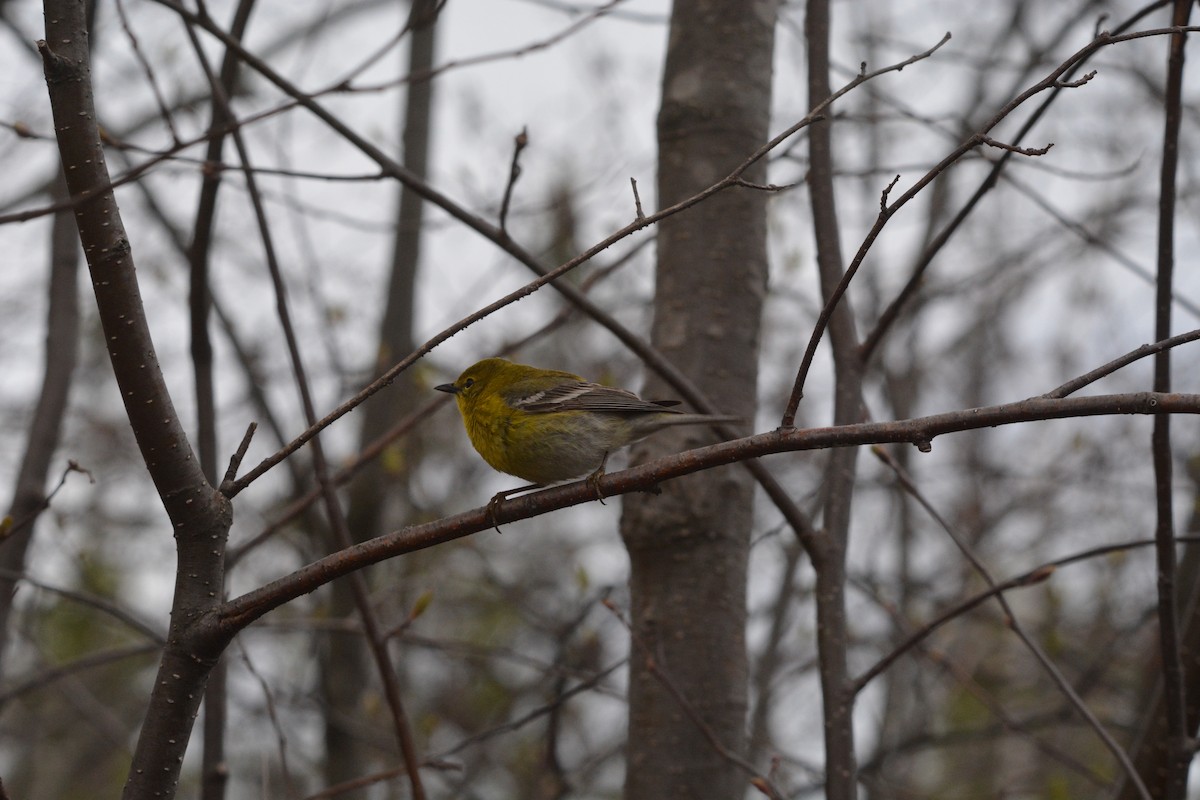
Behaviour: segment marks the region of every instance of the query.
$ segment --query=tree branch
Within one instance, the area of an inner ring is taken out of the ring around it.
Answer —
[[[651,489],[666,479],[773,454],[887,443],[927,444],[943,434],[1043,420],[1105,415],[1200,414],[1200,394],[1142,392],[1060,399],[1034,398],[1000,405],[962,410],[898,421],[862,423],[824,428],[780,429],[669,456],[623,471],[605,474],[597,484],[604,497]],[[527,494],[498,504],[493,514],[486,506],[426,524],[409,526],[320,559],[269,584],[225,603],[220,610],[220,626],[229,636],[276,607],[316,589],[336,577],[401,554],[420,550],[492,528],[494,524],[509,523],[596,500],[596,487],[586,480]]]
[[[221,554],[231,521],[229,502],[206,481],[176,413],[160,369],[145,316],[130,246],[111,187],[93,100],[88,54],[89,42],[83,3],[66,0],[45,0],[46,39],[38,42],[49,92],[58,143],[70,195],[79,202],[74,208],[81,243],[86,257],[110,359],[135,439],[176,535],[179,566],[168,638],[124,792],[127,798],[174,794],[183,755],[209,670],[226,643],[207,615],[219,602],[223,575]]]
[[[1188,729],[1176,589],[1177,568],[1174,535],[1171,435],[1170,416],[1155,418],[1151,446],[1154,471],[1157,520],[1155,529],[1160,653],[1167,722],[1166,733],[1165,763],[1160,768],[1164,777],[1163,797],[1167,800],[1184,800],[1187,794],[1188,773],[1195,747]],[[1165,93],[1165,112],[1158,215],[1158,260],[1155,306],[1155,333],[1158,340],[1166,340],[1171,334],[1174,263],[1174,229],[1182,95],[1185,35],[1178,32],[1170,38]],[[1154,354],[1154,390],[1169,393],[1171,386],[1171,350],[1163,349]],[[1175,0],[1172,20],[1178,28],[1186,25],[1194,0]],[[1135,773],[1129,777],[1136,784],[1142,781]]]
[[[889,220],[926,186],[956,161],[982,143],[982,137],[1022,104],[1035,95],[1052,88],[1060,88],[1058,80],[1100,48],[1126,41],[1153,36],[1169,36],[1200,29],[1195,27],[1173,26],[1171,27],[1116,35],[1102,34],[1065,60],[1048,75],[1007,103],[990,119],[917,181],[895,201],[881,210],[848,267],[834,294],[827,299],[811,335],[781,422],[784,427],[793,425],[808,373],[817,347],[833,313],[860,266]],[[868,340],[872,347],[877,346],[874,341]]]

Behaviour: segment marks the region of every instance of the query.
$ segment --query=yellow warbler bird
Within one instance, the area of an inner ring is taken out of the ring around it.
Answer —
[[[503,358],[487,358],[467,368],[453,383],[440,385],[434,388],[454,395],[470,440],[483,459],[496,470],[530,481],[537,487],[589,476],[594,483],[603,473],[605,463],[610,453],[668,426],[743,422],[739,417],[683,413],[671,407],[679,401],[647,401],[628,391],[592,383],[575,374],[513,363]]]

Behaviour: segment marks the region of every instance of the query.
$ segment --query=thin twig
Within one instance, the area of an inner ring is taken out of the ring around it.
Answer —
[[[1125,771],[1128,777],[1138,788],[1144,800],[1153,800],[1128,754],[1105,728],[1038,643],[1024,629],[1002,591],[997,591],[994,596],[1004,613],[1009,626],[1076,710],[1080,714]],[[946,533],[991,589],[995,589],[998,585],[988,569],[965,541],[924,495],[900,465],[883,448],[873,448],[874,454],[890,468],[904,490],[918,502]]]
[[[407,767],[399,767],[367,774],[354,779],[328,786],[315,793],[305,796],[302,800],[329,800],[350,792],[356,792],[382,782],[405,776],[407,772]],[[463,771],[462,765],[425,759],[420,766],[424,768],[430,768],[448,771]]]
[[[551,701],[533,709],[520,716],[470,736],[431,757],[430,761],[438,762],[471,747],[500,735],[514,731],[550,713],[563,705],[566,701],[579,694],[594,688],[610,675],[627,664],[626,659],[622,659],[599,671],[593,676],[558,695]]]
[[[895,64],[856,76],[817,108],[754,152],[727,177],[690,197],[627,225],[553,270],[545,271],[530,254],[481,218],[470,213],[419,179],[290,82],[210,21],[193,13],[173,0],[156,0],[159,4],[196,23],[233,50],[250,66],[316,116],[380,166],[385,172],[488,239],[539,274],[537,279],[469,316],[438,334],[354,396],[328,414],[282,449],[234,482],[232,493],[236,494],[308,441],[317,432],[343,416],[385,386],[436,346],[481,319],[527,296],[621,240],[670,216],[681,212],[734,185],[746,170],[787,139],[819,117],[828,104],[867,81],[927,58],[950,39],[948,34],[934,47]],[[681,374],[613,319],[582,299],[567,285],[556,284],[556,288],[608,328],[673,386],[688,395],[687,399],[701,410],[706,411],[696,399],[701,396],[692,386],[685,392],[680,387],[687,385]]]
[[[514,146],[507,183],[504,191],[498,219],[498,228],[503,235],[507,237],[507,219],[512,195],[514,187],[521,174],[521,167],[519,161],[522,152],[528,144],[529,140],[527,129],[523,127],[520,133],[514,137]]]
[[[889,195],[901,178],[901,174],[896,174],[892,181],[883,189],[880,195],[880,201],[879,205],[881,213],[886,211]]]
[[[247,671],[256,680],[263,695],[268,716],[271,726],[275,733],[280,762],[280,768],[287,791],[286,797],[296,797],[296,791],[287,755],[288,751],[288,740],[285,728],[279,717],[273,693],[268,682],[254,665],[250,658],[248,653],[240,641],[235,640],[235,646]]]
[[[17,519],[6,517],[0,521],[0,542],[20,532],[27,526],[33,523],[41,513],[49,508],[53,499],[64,486],[68,475],[73,472],[81,473],[87,476],[90,484],[95,484],[95,478],[89,470],[80,466],[76,461],[69,459],[67,466],[63,470],[56,485],[45,497],[41,499],[36,507]]]
[[[248,122],[268,119],[296,107],[297,103],[293,101],[229,124],[219,131],[209,130],[177,145],[160,151],[151,151],[148,160],[131,168],[114,179],[108,175],[87,194],[72,195],[65,200],[53,202],[44,206],[0,215],[0,225],[15,222],[24,222],[64,210],[74,209],[92,200],[96,193],[117,188],[140,179],[153,168],[163,162],[175,158],[177,153],[209,140],[215,135],[228,134],[235,126],[245,126]]]
[[[367,641],[375,661],[393,719],[394,728],[407,769],[414,800],[423,800],[426,796],[420,776],[412,731],[404,707],[394,669],[376,617],[370,603],[365,581],[359,571],[348,576],[358,610],[363,620]],[[306,421],[311,425],[316,419],[315,405],[288,306],[286,291],[263,201],[253,172],[247,168],[244,175],[262,243],[264,256],[275,292],[275,304]],[[353,544],[330,474],[321,441],[315,437],[312,441],[314,473],[321,488],[328,518],[342,548]],[[212,85],[214,101],[223,107],[231,118],[225,93],[208,64],[191,25],[186,28]],[[246,165],[250,164],[249,152],[240,130],[235,128],[231,133],[240,161]]]
[[[402,27],[385,42],[330,85],[325,91],[317,94],[352,91],[351,81],[379,62],[408,35],[418,29],[434,23],[445,4],[446,0],[440,0],[432,4],[415,2],[410,5],[409,15]],[[415,78],[410,74],[396,83],[411,82],[418,83],[429,79],[428,74],[423,78]]]
[[[130,25],[124,6],[123,0],[117,0],[116,7],[121,26],[129,41],[131,48],[151,90],[152,95],[159,109],[160,116],[171,135],[174,144],[179,145],[180,137],[150,64],[140,46],[139,42]]]
[[[761,191],[773,193],[777,193],[791,190],[805,184],[805,181],[799,181],[789,184],[782,185],[757,183],[747,180],[739,178],[735,183],[736,186]]]
[[[1002,142],[989,136],[984,135],[979,137],[982,143],[994,148],[1020,155],[1032,157],[1046,155],[1055,144],[1051,143],[1043,147],[1039,148],[1026,148],[1015,145]]]
[[[228,467],[221,485],[221,491],[224,492],[226,485],[233,481],[249,447],[257,428],[257,422],[250,422],[246,431],[236,451],[231,457]]]
[[[139,618],[132,612],[122,608],[104,597],[50,584],[33,577],[26,573],[7,569],[0,569],[0,578],[9,581],[26,583],[43,591],[50,592],[101,612],[124,624],[160,647],[166,643],[166,636],[149,623]]]
[[[722,758],[745,772],[754,786],[773,800],[781,800],[785,796],[768,778],[760,773],[755,766],[725,745],[678,687],[661,664],[661,654],[656,656],[615,603],[605,598],[602,603],[621,623],[629,633],[633,646],[644,655],[644,666],[665,688],[704,737],[712,749]]]
[[[635,219],[640,220],[644,218],[644,213],[638,188],[636,178],[631,176],[630,179],[633,196],[635,204]]]
[[[1110,256],[1117,264],[1148,284],[1153,286],[1155,282],[1154,274],[1120,250],[1103,236],[1091,230],[1082,222],[1069,216],[1051,203],[1049,199],[1038,191],[1028,182],[1010,173],[1004,176],[1005,181],[1022,193],[1056,222],[1075,235],[1091,247]],[[1176,291],[1172,293],[1173,302],[1200,320],[1200,305]]]
[[[908,302],[915,294],[922,281],[922,277],[934,259],[956,231],[978,206],[983,197],[996,185],[996,179],[1005,169],[1013,154],[1005,152],[997,161],[970,197],[953,218],[934,238],[922,253],[905,285],[879,317],[872,332],[865,338],[861,349],[864,362],[869,360]],[[1056,91],[1046,98],[1024,122],[1017,132],[1013,143],[1019,143],[1046,113],[1061,94]],[[1114,33],[1119,35],[1130,29],[1148,13],[1166,4],[1167,0],[1159,0],[1141,9],[1115,29]],[[1088,53],[1071,66],[1064,75],[1072,75],[1094,53]],[[1098,30],[1094,39],[1099,40],[1102,33]],[[1055,88],[1070,88],[1062,85]]]
[[[1150,344],[1146,344],[1061,385],[1041,396],[1048,398],[1064,398],[1130,364],[1145,357],[1200,339],[1200,328]]]
[[[388,90],[405,83],[431,80],[446,72],[498,61],[507,61],[549,48],[567,39],[608,14],[624,0],[611,0],[603,5],[588,9],[588,13],[558,32],[543,39],[521,47],[448,61],[424,71],[415,71],[404,77],[371,86],[352,87],[348,77],[313,95],[314,97],[333,92],[371,92]],[[352,74],[360,73],[364,67],[358,67]]]
[[[1094,547],[1038,565],[1032,569],[997,584],[960,601],[929,620],[919,628],[913,631],[882,658],[859,676],[852,684],[852,692],[858,694],[873,680],[883,673],[902,656],[947,623],[963,615],[997,594],[1013,589],[1036,585],[1052,577],[1059,568],[1073,564],[1135,549],[1152,547],[1156,544],[1154,539],[1141,539]],[[1200,543],[1199,536],[1180,536],[1175,540],[1180,543]]]
[[[1085,763],[1063,748],[1033,730],[1029,719],[1018,719],[1008,712],[1003,703],[976,681],[971,670],[964,668],[942,651],[923,645],[923,637],[914,641],[906,641],[905,645],[919,649],[921,656],[948,673],[967,692],[987,709],[998,721],[1003,728],[1028,741],[1046,755],[1074,771],[1099,788],[1109,788],[1110,780],[1095,768]],[[908,618],[888,603],[876,598],[892,619],[899,632],[912,637]],[[1048,578],[1054,570],[1047,569],[1039,573],[1041,577]],[[862,687],[855,682],[854,694],[858,694]],[[987,589],[986,595],[990,597],[996,593]],[[897,749],[894,743],[889,749],[894,753]],[[893,650],[889,657],[897,653]]]
[[[1195,746],[1188,724],[1176,591],[1177,557],[1174,540],[1171,422],[1168,417],[1154,420],[1151,448],[1155,480],[1157,588],[1160,652],[1166,721],[1163,796],[1165,800],[1184,800],[1187,793],[1188,773]],[[1155,337],[1161,341],[1171,336],[1172,300],[1175,260],[1174,236],[1182,102],[1185,34],[1171,36],[1164,97],[1165,110],[1157,228],[1157,272],[1155,306]],[[1170,349],[1162,349],[1154,354],[1154,387],[1156,391],[1169,392],[1172,384]],[[1194,0],[1175,0],[1172,21],[1178,26],[1186,25]]]
[[[54,665],[41,665],[24,681],[7,685],[0,693],[0,708],[6,706],[10,701],[53,684],[58,681],[79,673],[102,667],[106,667],[118,662],[137,657],[154,655],[160,652],[163,643],[150,641],[138,644],[126,645],[103,651],[95,651],[66,663]]]
[[[1174,26],[1148,31],[1141,31],[1115,36],[1102,36],[1094,40],[1064,61],[1046,77],[1010,101],[977,131],[967,138],[947,156],[918,180],[896,201],[880,211],[875,222],[863,241],[835,290],[827,300],[819,315],[808,343],[780,424],[782,428],[793,426],[807,377],[818,345],[833,314],[866,256],[889,220],[905,205],[948,167],[977,146],[983,136],[1028,99],[1041,92],[1057,87],[1059,78],[1098,49],[1121,42],[1152,36],[1173,35],[1200,29],[1186,26]]]

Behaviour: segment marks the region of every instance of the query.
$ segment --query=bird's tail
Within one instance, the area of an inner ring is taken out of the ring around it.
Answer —
[[[714,415],[681,413],[676,415],[661,417],[660,421],[663,426],[696,425],[700,424],[713,425],[731,424],[736,425],[744,425],[748,421],[744,418],[732,415]]]

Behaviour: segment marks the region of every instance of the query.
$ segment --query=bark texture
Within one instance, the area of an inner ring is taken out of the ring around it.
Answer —
[[[228,639],[213,623],[223,581],[223,552],[231,521],[231,505],[206,480],[183,429],[161,373],[145,314],[130,246],[115,199],[107,167],[92,95],[85,4],[76,0],[46,0],[46,39],[38,42],[51,103],[59,150],[81,244],[87,263],[110,361],[142,457],[172,526],[177,545],[178,570],[168,636],[124,792],[126,798],[171,797],[176,790],[183,756],[209,672]]]
[[[749,472],[735,467],[709,471],[665,484],[661,495],[627,497],[621,530],[630,554],[633,637],[626,799],[673,797],[735,798],[743,796],[748,778],[726,755],[744,751],[747,671],[744,636],[746,577],[753,485]],[[760,318],[767,280],[766,193],[738,188],[718,195],[660,224],[653,345],[701,387],[722,412],[754,417]],[[667,206],[723,178],[767,139],[776,3],[733,4],[706,0],[678,0],[673,8],[658,125],[659,148],[658,203]],[[714,440],[706,429],[678,430],[658,435],[635,450],[635,458],[679,450]],[[758,165],[744,177],[758,183],[765,175]],[[651,380],[647,396],[663,393]]]

